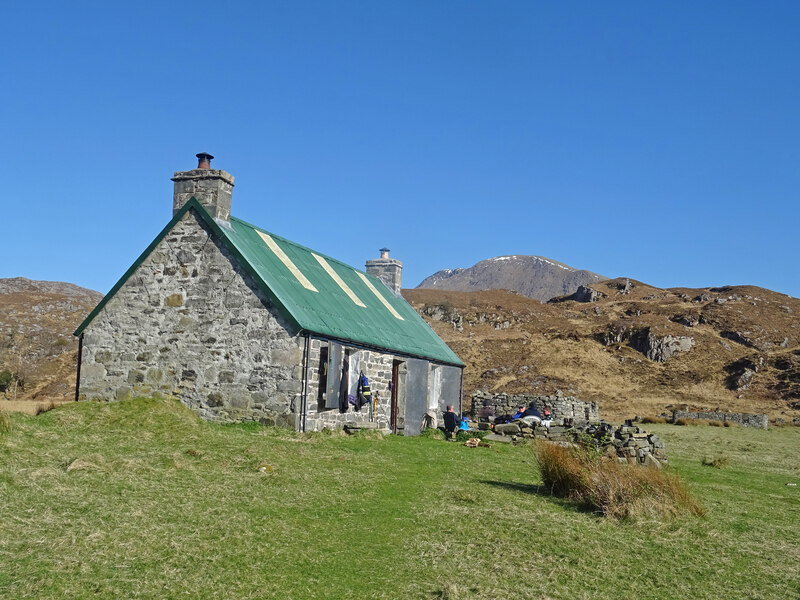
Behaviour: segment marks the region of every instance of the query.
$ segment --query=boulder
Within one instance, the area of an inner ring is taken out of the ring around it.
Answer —
[[[505,424],[501,424],[495,425],[494,430],[496,434],[509,435],[518,435],[521,431],[519,425],[515,423],[509,423]]]
[[[513,443],[511,437],[507,437],[502,435],[494,434],[490,434],[483,437],[484,441],[490,442]]]

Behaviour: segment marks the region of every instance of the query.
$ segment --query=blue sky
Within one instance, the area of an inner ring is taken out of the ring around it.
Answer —
[[[404,263],[404,286],[409,288],[440,268],[467,267],[482,259],[505,254],[538,254],[612,277],[625,275],[660,287],[753,284],[800,297],[800,34],[799,2],[229,2],[33,2],[6,5],[0,29],[0,156],[4,226],[0,238],[0,276],[67,281],[106,292],[171,217],[172,173],[193,168],[197,151],[216,155],[213,165],[236,176],[232,214],[359,267],[385,245]]]

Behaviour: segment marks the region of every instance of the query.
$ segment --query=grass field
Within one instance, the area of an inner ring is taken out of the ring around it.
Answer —
[[[305,434],[255,426],[223,426],[203,422],[178,404],[158,399],[106,404],[76,403],[36,416],[12,415],[9,430],[0,423],[0,598],[587,598],[800,598],[800,490],[785,483],[800,483],[800,429],[753,430],[740,428],[649,426],[665,439],[673,468],[683,476],[708,513],[705,518],[617,523],[583,511],[542,491],[531,448],[502,445],[473,449],[432,439]],[[703,457],[723,458],[724,470],[702,465]]]

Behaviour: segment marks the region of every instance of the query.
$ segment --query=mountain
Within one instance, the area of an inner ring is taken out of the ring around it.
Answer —
[[[0,383],[6,390],[0,392],[0,397],[19,400],[56,401],[68,399],[74,394],[78,342],[72,333],[104,295],[69,283],[31,280],[24,278],[0,279],[0,373],[7,371],[14,375],[13,380]]]
[[[736,412],[764,412],[790,421],[800,415],[800,300],[755,286],[659,289],[634,280],[616,279],[583,286],[577,293],[544,304],[517,294],[500,290],[464,292],[429,289],[403,290],[403,295],[465,362],[465,403],[474,391],[553,394],[557,390],[590,401],[597,401],[603,418],[630,418],[635,414],[656,415],[679,403],[706,409],[722,408]]]
[[[563,263],[539,256],[514,255],[496,257],[481,261],[469,268],[446,269],[437,272],[423,280],[416,289],[434,289],[458,291],[476,291],[494,289],[506,289],[543,302],[555,297],[575,292],[580,285],[594,283],[608,278],[589,271],[576,269]]]

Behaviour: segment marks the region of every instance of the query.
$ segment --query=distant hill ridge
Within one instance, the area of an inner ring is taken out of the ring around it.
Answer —
[[[557,261],[545,257],[532,255],[505,255],[484,260],[468,268],[443,269],[424,279],[417,287],[423,289],[436,289],[454,291],[477,291],[495,289],[506,289],[543,302],[555,297],[573,294],[581,285],[589,285],[609,278],[590,271],[578,269]]]

